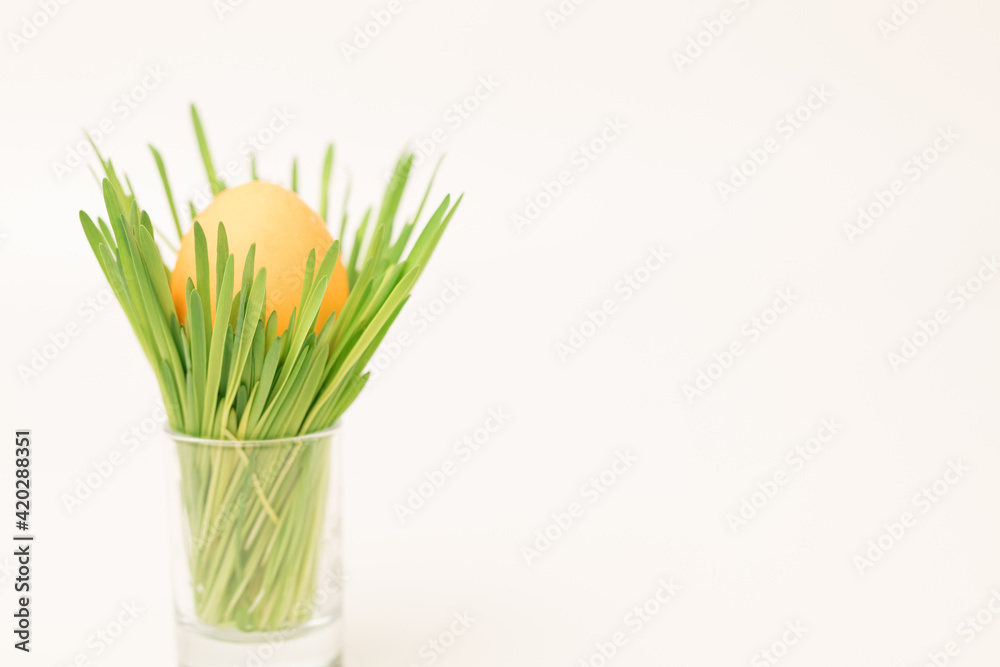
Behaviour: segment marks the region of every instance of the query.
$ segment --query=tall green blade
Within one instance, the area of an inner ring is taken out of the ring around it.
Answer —
[[[158,171],[162,181],[179,241],[183,238],[183,234],[171,189],[164,164],[161,155],[154,146],[148,145],[154,157]]]
[[[329,223],[327,216],[329,187],[332,174],[334,155],[334,147],[332,143],[328,145],[324,158],[322,171],[321,190],[319,213],[324,222]]]
[[[192,119],[201,156],[212,191],[213,195],[217,195],[225,189],[224,183],[218,179],[212,160],[205,135],[199,115],[195,106],[191,104],[191,111]]]

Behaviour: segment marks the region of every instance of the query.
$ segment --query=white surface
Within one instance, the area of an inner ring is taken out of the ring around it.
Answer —
[[[346,418],[347,667],[429,664],[420,647],[446,629],[454,612],[469,611],[477,620],[436,665],[578,665],[619,630],[629,638],[610,665],[748,665],[796,620],[809,629],[780,665],[921,665],[953,639],[962,649],[949,665],[992,667],[1000,660],[1000,617],[967,645],[956,627],[1000,590],[998,400],[1000,280],[990,282],[959,311],[947,294],[999,251],[998,208],[1000,5],[986,0],[928,3],[886,40],[876,24],[893,12],[893,2],[653,2],[590,0],[552,31],[544,15],[551,2],[403,1],[401,14],[349,64],[339,46],[388,2],[342,3],[245,1],[221,20],[210,2],[72,1],[15,54],[7,36],[0,50],[0,116],[3,120],[0,207],[3,332],[2,429],[34,429],[34,653],[16,656],[6,635],[2,664],[69,665],[80,655],[100,666],[172,664],[172,629],[158,440],[144,441],[80,508],[68,513],[61,498],[155,411],[156,385],[116,303],[93,316],[85,302],[106,288],[76,219],[78,209],[98,211],[101,195],[84,167],[59,181],[52,170],[84,128],[109,118],[114,129],[102,145],[163,224],[168,213],[146,142],[162,149],[178,200],[205,186],[186,105],[198,103],[218,166],[241,155],[240,144],[285,107],[295,118],[260,154],[261,174],[287,182],[292,155],[299,155],[304,196],[315,205],[324,142],[336,140],[335,211],[350,168],[352,221],[379,198],[384,176],[404,144],[446,129],[445,160],[434,194],[466,192],[466,199],[397,327],[414,341],[365,392]],[[511,419],[405,526],[392,510],[496,406]],[[844,429],[735,535],[725,516],[784,464],[785,455],[833,415]],[[798,301],[692,406],[681,391],[771,303],[777,289],[792,289]],[[584,516],[531,567],[519,550],[573,501],[584,502]],[[842,227],[896,177],[907,187],[885,216],[851,245]],[[917,524],[863,577],[851,560],[907,509]],[[779,148],[740,192],[723,203],[715,183],[772,136]],[[894,372],[886,356],[940,307],[951,319],[911,362]],[[619,308],[581,351],[562,362],[555,346],[609,297]],[[563,169],[574,183],[521,234],[510,217]],[[727,6],[735,19],[692,65],[679,72],[672,55]],[[23,383],[16,368],[70,322],[81,330],[38,377]],[[612,462],[619,448],[639,459],[594,505],[581,496],[581,485]],[[614,285],[661,244],[673,257],[627,302]],[[624,616],[654,593],[662,576],[683,589],[636,635]],[[615,117],[627,125],[618,140],[582,174],[573,153]],[[960,135],[954,145],[915,183],[902,169],[947,126]],[[925,515],[911,501],[958,459],[971,470]],[[89,638],[132,600],[146,611],[99,656]],[[775,124],[807,100],[814,85],[833,94],[789,140]],[[430,327],[411,323],[451,278],[468,288]],[[456,128],[444,114],[491,75],[501,86]],[[157,65],[168,75],[126,118],[117,100]],[[33,0],[8,0],[0,22],[5,34],[38,8]],[[420,165],[403,209],[411,212],[431,166]],[[14,597],[9,579],[0,586],[0,608],[7,619]],[[10,485],[13,452],[0,456],[0,480]]]

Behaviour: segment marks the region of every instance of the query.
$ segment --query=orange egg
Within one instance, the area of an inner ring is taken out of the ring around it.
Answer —
[[[316,250],[316,270],[333,240],[323,220],[295,193],[279,185],[256,181],[223,190],[196,219],[202,226],[207,242],[211,287],[211,305],[214,318],[218,225],[221,220],[225,226],[230,254],[234,255],[234,292],[239,290],[244,263],[251,244],[255,244],[254,273],[266,267],[266,312],[276,311],[279,335],[287,326],[293,309],[298,308],[304,279],[305,267],[310,250]],[[193,226],[183,237],[170,283],[173,301],[181,324],[186,320],[186,283],[189,276],[197,286],[196,272],[194,230]],[[348,295],[348,284],[346,271],[339,257],[322,302],[316,328],[317,332],[332,312],[340,313]]]

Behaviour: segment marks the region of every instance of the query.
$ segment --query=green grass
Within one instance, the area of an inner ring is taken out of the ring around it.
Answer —
[[[435,178],[433,174],[416,214],[393,233],[399,207],[414,158],[406,152],[398,161],[377,212],[367,209],[348,249],[343,244],[347,220],[346,193],[338,237],[322,258],[311,253],[307,260],[302,295],[286,329],[278,332],[276,312],[266,313],[266,268],[254,269],[255,246],[250,247],[241,276],[234,275],[235,256],[229,253],[224,221],[219,226],[217,248],[208,248],[201,225],[194,221],[196,276],[186,284],[187,321],[180,323],[169,288],[170,273],[155,239],[170,244],[141,207],[126,176],[124,187],[111,161],[97,153],[104,175],[101,182],[108,221],[79,212],[84,233],[157,378],[172,431],[198,438],[244,442],[304,436],[330,428],[358,396],[369,378],[364,369],[398,315],[460,203],[446,196],[424,224],[419,221]],[[311,608],[329,480],[330,443],[301,437],[273,444],[228,447],[178,440],[190,570],[198,618],[206,624],[250,631],[270,631],[300,624]],[[342,311],[331,315],[316,334],[321,299],[342,252],[351,290]],[[200,154],[214,195],[227,187],[216,175],[200,117],[193,106],[191,112]],[[179,239],[183,233],[162,156],[150,146],[167,197],[173,226]],[[333,162],[333,145],[328,146],[323,164],[320,210],[325,221]],[[209,252],[216,252],[216,313],[211,315]],[[292,189],[298,188],[298,161],[292,167]]]

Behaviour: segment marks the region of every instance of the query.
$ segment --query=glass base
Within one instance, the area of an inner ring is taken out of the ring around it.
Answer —
[[[177,639],[178,663],[182,667],[340,667],[342,654],[342,619],[317,619],[297,629],[284,632],[244,633],[232,630],[221,630],[195,623],[178,622],[176,629]]]

